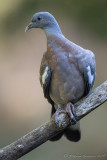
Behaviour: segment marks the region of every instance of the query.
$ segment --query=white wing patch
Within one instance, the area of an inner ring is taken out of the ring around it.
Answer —
[[[42,76],[42,83],[44,86],[47,76],[48,78],[48,69],[49,69],[47,65]]]
[[[87,74],[89,79],[89,83],[92,84],[94,79],[94,75],[91,74],[91,69],[89,65],[87,68],[88,73],[87,71]]]

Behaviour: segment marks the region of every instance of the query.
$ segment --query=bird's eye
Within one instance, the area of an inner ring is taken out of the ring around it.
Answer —
[[[37,18],[39,22],[42,18],[40,17],[39,17]]]

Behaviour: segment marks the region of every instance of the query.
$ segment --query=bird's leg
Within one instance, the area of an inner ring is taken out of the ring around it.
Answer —
[[[55,113],[56,114],[53,114],[52,118],[55,119],[55,120],[57,127],[60,127],[59,118],[59,114],[64,113],[66,113],[66,111],[61,109],[57,109]]]
[[[71,119],[71,123],[72,125],[76,124],[76,120],[75,115],[76,117],[75,110],[75,109],[73,104],[69,102],[66,107],[66,111],[70,117]]]
[[[67,113],[70,117],[72,126],[73,125],[76,124],[75,111],[74,105],[73,104],[69,102],[67,105],[65,110],[63,109],[61,108],[63,107],[58,108],[54,114],[53,114],[52,118],[55,119],[55,120],[57,127],[60,127],[61,123],[60,125],[59,118],[59,114],[63,113]]]

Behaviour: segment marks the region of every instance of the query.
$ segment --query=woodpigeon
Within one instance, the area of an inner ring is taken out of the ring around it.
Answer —
[[[76,142],[80,140],[81,136],[80,126],[79,122],[77,123],[76,124],[75,113],[75,105],[74,103],[78,101],[80,99],[88,94],[92,88],[95,80],[96,74],[96,70],[95,57],[92,51],[85,49],[70,41],[66,38],[64,36],[60,29],[59,25],[55,19],[50,13],[46,12],[40,12],[34,14],[31,22],[26,28],[25,31],[26,31],[32,28],[40,28],[44,30],[47,38],[47,50],[44,54],[42,60],[40,68],[40,81],[41,85],[43,88],[44,96],[52,106],[52,114],[56,121],[57,126],[59,125],[58,121],[58,117],[61,111],[62,112],[67,112],[71,119],[71,125],[65,130],[61,133],[51,139],[51,141],[59,140],[62,136],[63,134],[70,140]]]

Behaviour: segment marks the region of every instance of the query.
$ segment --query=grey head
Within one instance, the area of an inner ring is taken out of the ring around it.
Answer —
[[[62,34],[62,33],[58,24],[54,17],[48,12],[37,12],[39,13],[35,13],[32,18],[31,22],[25,29],[25,31],[27,31],[31,29],[32,28],[40,28],[44,30],[46,34],[47,35],[51,33],[57,33]]]

